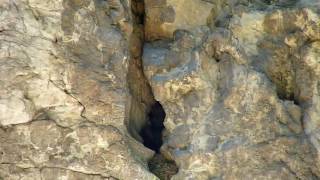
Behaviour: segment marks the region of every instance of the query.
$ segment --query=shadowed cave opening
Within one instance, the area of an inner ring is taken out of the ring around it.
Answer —
[[[161,104],[155,100],[152,90],[149,83],[144,74],[143,70],[142,57],[145,40],[144,38],[145,34],[144,28],[145,16],[145,0],[133,0],[131,3],[131,7],[133,26],[133,31],[130,38],[130,50],[131,58],[129,62],[128,81],[128,86],[131,94],[130,107],[128,121],[125,122],[130,135],[135,139],[146,147],[156,152],[154,156],[147,161],[149,171],[159,178],[161,180],[168,180],[178,172],[178,167],[173,160],[167,158],[159,151],[165,139],[162,132],[165,132],[165,127],[163,123],[166,116],[166,114]]]
[[[143,145],[153,150],[157,153],[161,152],[160,151],[160,148],[163,142],[162,137],[162,133],[164,129],[165,128],[163,123],[166,115],[164,110],[162,106],[159,102],[157,102],[152,105],[150,112],[148,114],[148,120],[139,133],[143,140]]]
[[[176,164],[172,161],[167,159],[161,154],[160,149],[163,143],[163,137],[164,139],[163,132],[165,131],[165,127],[163,123],[165,119],[166,114],[161,104],[157,100],[151,107],[150,111],[147,116],[147,120],[145,124],[140,131],[139,134],[142,137],[144,146],[155,151],[156,153],[153,158],[149,160],[148,164],[149,170],[157,176],[161,180],[169,180],[174,175],[178,172],[178,168]]]

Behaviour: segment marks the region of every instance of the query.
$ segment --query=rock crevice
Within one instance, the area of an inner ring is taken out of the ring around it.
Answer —
[[[150,170],[162,179],[168,179],[177,172],[177,168],[174,163],[165,159],[160,152],[160,147],[162,146],[165,130],[163,123],[165,118],[165,112],[161,104],[155,100],[152,90],[146,77],[143,70],[142,56],[145,43],[145,1],[133,0],[131,5],[133,21],[133,32],[130,41],[130,50],[131,58],[129,63],[128,84],[131,96],[129,118],[128,117],[127,127],[129,132],[132,137],[141,143],[146,147],[152,150],[156,153],[148,162]]]
[[[139,180],[163,179],[180,180],[185,179],[206,180],[269,179],[320,179],[319,153],[320,149],[320,51],[320,0],[54,0],[0,0],[0,179],[15,179],[38,180],[65,179],[71,180],[86,179],[100,180],[104,179]]]

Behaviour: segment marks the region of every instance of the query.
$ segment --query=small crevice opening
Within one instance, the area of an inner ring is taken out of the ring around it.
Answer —
[[[156,152],[154,156],[148,161],[148,167],[150,172],[151,172],[161,180],[168,180],[179,171],[175,162],[164,157],[160,150],[164,140],[163,135],[165,131],[164,121],[166,114],[161,104],[155,100],[151,87],[143,72],[142,58],[144,42],[145,42],[144,36],[145,34],[144,29],[145,13],[144,0],[131,0],[131,7],[133,27],[133,31],[130,38],[130,46],[129,46],[131,57],[129,64],[128,81],[128,85],[131,95],[129,117],[126,123],[127,129],[131,136],[146,147]]]
[[[169,180],[174,175],[178,172],[178,168],[174,161],[169,160],[162,155],[160,149],[163,143],[163,138],[164,140],[163,134],[165,130],[164,122],[166,115],[164,110],[161,104],[157,100],[151,107],[150,111],[148,114],[146,123],[141,130],[139,134],[142,137],[144,146],[156,152],[152,159],[149,160],[148,164],[149,170],[157,176],[161,180]]]
[[[148,114],[148,119],[146,123],[139,133],[143,140],[143,144],[150,149],[154,150],[156,153],[160,153],[160,148],[163,142],[162,137],[162,133],[164,129],[165,128],[163,123],[166,115],[164,110],[159,102],[156,102],[156,103],[152,105],[150,112]]]

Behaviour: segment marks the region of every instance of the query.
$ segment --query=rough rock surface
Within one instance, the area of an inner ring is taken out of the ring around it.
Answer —
[[[126,104],[129,97],[126,78],[130,56],[129,49],[129,41],[132,30],[130,3],[126,1],[74,0],[43,1],[33,0],[0,0],[0,108],[1,140],[0,153],[0,177],[7,179],[66,179],[125,179],[129,177],[133,179],[152,179],[157,178],[148,171],[146,158],[150,157],[152,153],[134,140],[129,137],[124,122],[127,115]]]
[[[51,179],[119,179],[123,180],[140,179],[209,180],[260,179],[320,179],[320,1],[314,0],[110,0],[0,0],[0,179]],[[148,121],[148,114],[156,100],[161,104],[166,113],[161,151],[151,162],[153,151],[143,146],[144,138],[139,134]],[[178,167],[164,163],[174,161]]]
[[[319,76],[320,48],[318,40],[320,39],[319,2],[312,3],[293,1],[255,1],[214,1],[208,2],[212,7],[212,13],[208,17],[206,26],[201,26],[201,21],[188,21],[188,27],[181,21],[161,22],[160,28],[149,30],[147,25],[158,22],[146,17],[146,33],[153,37],[160,37],[163,41],[152,41],[145,44],[143,58],[144,72],[151,85],[156,100],[162,103],[166,113],[165,125],[169,135],[161,149],[163,154],[168,158],[176,161],[180,171],[171,179],[319,179],[319,161],[317,155],[319,151]],[[188,14],[190,19],[198,17],[189,8],[182,8],[167,1],[166,5],[184,15]],[[146,10],[147,17],[154,9],[151,4]],[[191,8],[199,9],[206,14],[206,10],[201,8],[201,3]],[[160,9],[161,13],[166,13],[165,9]]]

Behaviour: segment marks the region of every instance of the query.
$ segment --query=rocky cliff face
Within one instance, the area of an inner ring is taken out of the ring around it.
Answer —
[[[320,179],[320,74],[320,1],[314,0],[114,0],[0,0],[0,179],[52,180],[57,179],[113,179],[133,180],[169,179],[178,180],[291,179]]]

